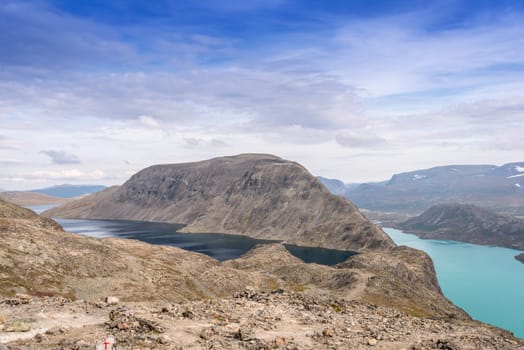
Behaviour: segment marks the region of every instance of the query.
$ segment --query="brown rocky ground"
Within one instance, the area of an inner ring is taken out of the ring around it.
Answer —
[[[413,317],[399,311],[353,300],[323,295],[309,295],[288,291],[258,292],[248,289],[229,298],[195,301],[179,303],[163,302],[139,302],[121,303],[110,305],[104,302],[72,301],[57,297],[18,297],[0,299],[1,325],[4,331],[0,333],[0,348],[12,350],[62,350],[103,349],[102,342],[107,339],[114,342],[116,349],[314,349],[354,349],[413,350],[446,349],[450,350],[497,349],[524,349],[524,342],[497,328],[474,322]],[[24,322],[31,328],[28,332],[4,332],[15,322]]]
[[[474,321],[441,294],[431,260],[424,252],[404,247],[359,254],[334,267],[305,263],[289,254],[281,244],[258,246],[238,259],[223,264],[206,256],[172,247],[155,246],[131,240],[99,239],[67,233],[55,222],[13,204],[0,200],[0,329],[0,349],[54,349],[69,350],[94,349],[96,343],[113,336],[119,349],[357,349],[372,347],[382,349],[523,349],[524,344],[509,333]],[[100,302],[106,296],[119,297],[116,304]]]

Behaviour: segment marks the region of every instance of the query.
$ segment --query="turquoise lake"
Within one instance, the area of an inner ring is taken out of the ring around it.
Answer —
[[[433,259],[439,282],[443,292],[450,300],[470,314],[473,318],[511,331],[520,338],[524,338],[524,265],[514,258],[520,251],[505,248],[482,246],[453,241],[425,240],[392,228],[383,228],[397,244],[408,246],[425,251]]]

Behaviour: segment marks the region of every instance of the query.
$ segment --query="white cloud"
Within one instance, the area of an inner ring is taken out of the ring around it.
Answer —
[[[58,164],[78,164],[82,162],[80,160],[76,155],[57,150],[44,150],[40,152],[50,157],[53,163]]]
[[[373,130],[362,130],[359,132],[349,131],[345,131],[338,134],[336,138],[337,143],[344,147],[355,148],[370,148],[372,149],[383,146],[387,143],[385,139],[374,134]]]
[[[59,180],[98,180],[104,178],[105,174],[102,170],[98,169],[91,171],[84,171],[77,169],[63,169],[65,170],[53,171],[37,171],[27,175],[24,177],[31,179]]]
[[[364,19],[345,19],[319,33],[297,32],[283,35],[244,51],[230,38],[197,31],[188,34],[147,35],[157,38],[150,43],[155,52],[140,53],[131,44],[120,41],[121,28],[113,28],[68,16],[62,18],[51,11],[20,5],[10,10],[22,18],[25,10],[38,31],[21,28],[14,39],[25,38],[44,44],[29,56],[19,57],[23,52],[14,50],[0,59],[9,68],[0,72],[0,159],[18,159],[0,171],[0,177],[53,182],[64,180],[121,182],[132,172],[155,163],[188,161],[244,152],[269,152],[302,162],[315,173],[350,181],[386,179],[392,172],[444,163],[474,162],[493,163],[521,160],[524,101],[520,93],[524,88],[524,24],[520,20],[521,14],[494,16],[490,22],[473,22],[444,30],[430,30],[427,12],[394,17],[380,16]],[[34,150],[49,150],[63,154],[47,154],[58,163],[76,163],[81,155],[83,168],[58,170]],[[101,57],[107,66],[92,72],[84,65]],[[199,59],[213,61],[217,53],[222,61],[199,65]],[[153,69],[143,61],[158,60],[161,64]],[[250,5],[238,5],[238,11],[249,11]],[[52,36],[42,38],[49,27]],[[116,61],[120,69],[110,71]],[[70,33],[62,33],[65,27],[72,28]],[[191,69],[177,69],[182,63]]]
[[[142,115],[138,117],[139,122],[143,125],[147,127],[154,128],[158,128],[160,127],[160,123],[154,118],[150,116],[144,115]]]

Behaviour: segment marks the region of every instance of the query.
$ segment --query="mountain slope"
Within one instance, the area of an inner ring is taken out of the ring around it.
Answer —
[[[425,253],[406,247],[362,253],[335,267],[307,264],[290,255],[282,245],[259,246],[237,259],[223,264],[201,254],[187,252],[173,247],[156,246],[126,239],[99,239],[66,233],[53,221],[13,204],[0,200],[0,316],[3,329],[26,326],[31,332],[0,332],[0,341],[12,349],[86,349],[106,338],[107,334],[115,335],[117,346],[147,349],[169,349],[182,344],[188,348],[234,348],[243,349],[262,348],[320,348],[324,347],[366,349],[372,344],[384,349],[409,348],[498,349],[520,349],[523,343],[506,331],[474,321],[441,294],[431,260]],[[109,295],[121,298],[117,305],[99,302],[102,298]],[[84,300],[73,301],[60,296]]]
[[[485,245],[492,245],[524,250],[524,220],[508,216],[500,215],[485,209],[473,205],[457,204],[444,204],[434,206],[415,218],[410,219],[396,226],[407,232],[412,232],[423,238],[429,238],[461,241]]]
[[[419,214],[433,205],[447,202],[468,203],[484,207],[501,213],[524,216],[524,162],[506,164],[502,166],[486,165],[452,165],[414,171],[394,175],[389,181],[381,183],[372,183],[362,184],[355,188],[349,188],[344,194],[349,198],[359,207],[375,211]]]
[[[256,286],[267,283],[272,286],[276,283],[267,277],[258,277],[254,273],[249,274],[223,266],[217,261],[204,255],[185,251],[174,247],[157,246],[131,240],[115,239],[99,239],[65,232],[55,221],[40,216],[31,211],[0,199],[0,238],[2,245],[0,252],[0,295],[11,296],[16,293],[54,295],[91,300],[96,300],[109,295],[116,295],[125,300],[161,300],[180,301],[208,297],[227,296],[234,292],[243,290],[246,285]]]
[[[346,191],[346,185],[341,181],[337,179],[331,179],[319,176],[317,176],[317,179],[332,193],[336,195],[344,195]]]
[[[245,154],[237,156],[217,158],[201,162],[152,166],[132,176],[126,183],[46,212],[46,216],[74,218],[122,219],[167,222],[186,224],[185,232],[213,232],[242,234],[259,238],[283,240],[299,244],[354,250],[389,248],[395,245],[384,232],[374,225],[352,204],[344,198],[332,195],[322,184],[300,165],[271,155],[255,154]]]
[[[0,192],[0,198],[23,206],[35,205],[56,204],[62,204],[68,201],[66,198],[50,196],[45,194],[32,192],[14,191],[9,191],[7,192]]]

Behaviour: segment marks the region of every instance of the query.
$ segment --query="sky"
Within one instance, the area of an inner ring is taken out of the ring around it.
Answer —
[[[153,164],[188,162],[241,153],[271,153],[303,164],[311,173],[352,183],[385,180],[395,173],[449,164],[497,164],[524,160],[524,1],[496,1],[330,0],[215,0],[183,1],[83,0],[1,0],[0,11],[0,189],[25,190],[60,184],[121,184],[134,173]]]

